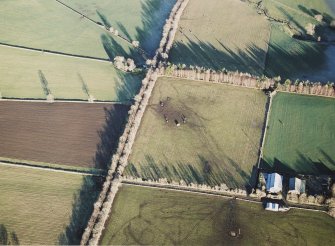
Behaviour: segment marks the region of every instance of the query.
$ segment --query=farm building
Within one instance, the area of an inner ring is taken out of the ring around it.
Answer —
[[[282,184],[283,176],[277,173],[271,173],[266,175],[265,174],[266,184],[266,188],[267,192],[272,193],[278,193],[282,191]]]
[[[288,193],[300,194],[305,192],[306,180],[302,180],[298,178],[294,177],[289,179],[289,188]]]
[[[265,210],[274,211],[286,211],[290,209],[286,207],[284,207],[278,203],[274,202],[267,202],[265,208]]]

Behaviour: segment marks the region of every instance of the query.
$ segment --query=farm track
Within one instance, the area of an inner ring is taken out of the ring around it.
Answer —
[[[96,21],[92,19],[86,15],[73,8],[66,4],[61,1],[58,0],[54,0],[57,2],[67,8],[83,17],[96,25],[100,28],[101,28],[109,33],[111,33],[105,29],[105,27],[100,24]],[[148,56],[147,52],[142,48],[141,47],[137,47],[137,49],[139,52],[143,57],[146,60]],[[123,36],[119,35],[113,35],[118,37],[129,44],[129,45],[133,46],[132,41]]]
[[[27,164],[22,163],[22,164],[13,163],[9,163],[3,162],[1,160],[0,165],[7,166],[25,168],[41,170],[55,172],[65,173],[81,175],[86,176],[92,176],[103,177],[105,176],[101,174],[97,174],[81,171],[61,169],[51,167],[43,166],[35,166]]]

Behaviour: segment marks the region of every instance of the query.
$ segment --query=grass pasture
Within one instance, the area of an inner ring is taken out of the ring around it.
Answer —
[[[326,214],[319,212],[308,212],[300,210],[292,210],[286,213],[276,213],[265,211],[260,204],[249,203],[211,196],[174,191],[137,187],[124,185],[120,189],[113,206],[112,213],[100,243],[106,245],[226,245],[331,245],[335,243],[333,235],[335,228],[335,221]],[[234,238],[229,235],[231,230],[238,231],[240,228],[242,236]]]
[[[0,46],[0,51],[2,59],[0,69],[0,90],[2,97],[13,98],[38,98],[45,99],[47,94],[46,89],[50,91],[56,99],[76,99],[87,100],[89,93],[98,100],[109,101],[127,102],[132,99],[137,92],[141,85],[142,75],[134,75],[122,72],[114,68],[112,64],[92,60],[67,57],[32,51]]]
[[[91,169],[93,168],[105,170],[109,163],[112,152],[116,145],[119,137],[123,130],[123,126],[126,120],[129,106],[124,105],[77,103],[55,103],[51,104],[42,102],[35,103],[31,102],[22,102],[4,101],[0,103],[0,159],[12,161],[25,162],[37,165],[48,165],[57,164],[73,169]]]
[[[7,231],[15,232],[18,238],[20,244],[26,245],[31,244],[38,244],[51,245],[69,243],[79,244],[81,235],[93,208],[93,200],[98,196],[98,190],[93,181],[93,177],[86,177],[76,174],[70,174],[41,170],[37,170],[21,167],[13,167],[0,165],[0,222],[6,227]],[[85,204],[80,202],[85,198]]]
[[[143,62],[141,57],[133,47],[121,39],[109,36],[102,28],[62,5],[56,1],[52,0],[3,0],[0,5],[0,20],[1,26],[0,28],[1,34],[0,42],[5,43],[62,52],[72,54],[96,57],[105,58],[112,58],[117,55],[131,56],[138,62]]]
[[[257,161],[262,129],[264,121],[265,109],[267,98],[264,93],[258,90],[204,82],[177,80],[170,78],[160,78],[157,82],[137,135],[125,174],[148,179],[154,179],[165,178],[176,181],[184,180],[188,183],[206,183],[212,185],[225,183],[231,187],[244,187],[249,181],[253,166]],[[187,118],[186,123],[182,123],[182,114]],[[175,121],[176,119],[181,125],[177,127]],[[170,122],[165,122],[165,115]],[[165,106],[160,106],[161,101]]]
[[[111,26],[117,29],[121,35],[129,40],[138,40],[142,48],[152,56],[153,56],[159,44],[161,38],[163,26],[176,0],[129,0],[125,1],[119,0],[107,0],[101,1],[93,0],[67,0],[66,4],[95,20],[102,23],[106,26]]]
[[[312,175],[331,174],[335,173],[335,156],[334,152],[335,136],[335,99],[301,95],[295,95],[284,93],[278,93],[273,99],[266,138],[264,145],[264,159],[262,165],[263,168],[291,174],[308,174]]]
[[[203,66],[208,68],[219,69],[225,68],[229,70],[237,70],[254,74],[262,74],[265,64],[265,59],[268,48],[268,43],[270,35],[270,23],[262,16],[258,15],[256,10],[251,6],[245,2],[232,0],[210,0],[206,1],[198,0],[191,0],[185,10],[179,23],[179,29],[177,33],[173,47],[170,53],[170,61],[174,63],[179,63],[189,65]]]
[[[328,45],[294,39],[289,35],[294,33],[284,26],[272,23],[268,54],[267,55],[265,74],[269,76],[276,76],[280,75],[282,78],[299,79],[324,82],[335,81],[335,73],[333,68],[335,63],[334,55],[335,51],[334,45]],[[332,0],[264,0],[263,5],[268,11],[269,15],[273,17],[288,20],[292,26],[304,33],[306,32],[306,27],[308,23],[319,24],[314,17],[317,14],[322,14],[326,23],[328,23],[335,18],[335,10],[330,7]],[[335,32],[324,28],[317,28],[316,33],[322,37],[322,41],[329,39],[334,39]]]

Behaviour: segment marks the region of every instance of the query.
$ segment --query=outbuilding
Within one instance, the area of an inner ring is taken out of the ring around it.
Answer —
[[[282,186],[283,176],[277,173],[270,173],[265,176],[266,180],[266,188],[267,192],[272,193],[277,193],[282,192]]]
[[[300,194],[305,192],[306,180],[302,180],[296,177],[294,177],[289,179],[289,188],[288,193],[297,194],[299,195]]]

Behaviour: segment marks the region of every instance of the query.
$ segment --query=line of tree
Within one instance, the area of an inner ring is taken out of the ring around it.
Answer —
[[[210,186],[205,184],[201,184],[191,183],[187,184],[184,180],[180,180],[179,182],[175,181],[169,181],[165,178],[161,178],[157,180],[145,180],[145,181],[140,178],[135,177],[131,176],[123,176],[122,180],[130,183],[139,184],[159,186],[164,187],[165,186],[177,187],[184,190],[201,191],[209,191],[214,193],[221,194],[237,196],[247,196],[247,191],[244,189],[233,188],[229,188],[226,184],[223,183],[215,186]]]
[[[330,82],[323,84],[319,82],[315,82],[295,80],[294,82],[288,79],[284,81],[281,80],[280,76],[273,78],[269,78],[265,76],[255,76],[248,73],[244,73],[236,71],[229,71],[224,69],[220,71],[213,70],[195,66],[177,65],[168,63],[166,66],[161,66],[159,69],[159,74],[163,76],[169,76],[188,79],[191,80],[198,80],[217,83],[226,83],[239,86],[262,89],[271,89],[279,91],[284,91],[293,93],[322,96],[335,97],[335,84]]]
[[[200,80],[209,82],[220,83],[226,83],[246,87],[265,89],[270,89],[268,88],[274,87],[279,78],[268,78],[265,76],[260,77],[252,75],[248,73],[244,73],[236,71],[229,71],[224,69],[220,71],[216,71],[211,69],[207,69],[202,67],[194,66],[178,65],[168,63],[167,66],[160,66],[160,75],[162,75],[188,79],[193,80]]]
[[[276,84],[276,90],[279,91],[283,91],[300,94],[313,95],[326,96],[331,97],[335,97],[335,87],[334,83],[331,83],[323,84],[319,82],[314,83],[309,81],[301,81],[297,80],[293,82],[288,79],[284,81],[286,82]]]
[[[139,92],[134,99],[134,103],[131,107],[128,113],[129,113],[128,121],[125,127],[123,135],[120,137],[118,147],[116,152],[112,158],[111,165],[102,190],[98,199],[94,206],[94,210],[82,237],[81,245],[98,245],[105,224],[107,220],[116,194],[121,183],[120,178],[127,164],[128,158],[131,152],[132,146],[135,140],[136,134],[150,97],[156,81],[158,77],[158,70],[157,68],[158,62],[162,57],[160,48],[156,52],[155,57],[150,62],[150,67],[145,77],[142,81],[142,86]],[[178,27],[178,23],[174,22],[174,18],[182,15],[179,12],[183,10],[182,6],[183,0],[178,0],[173,9],[173,13],[171,13],[167,23],[175,23]],[[165,40],[164,44],[161,42],[159,47],[166,47],[165,43],[169,40],[166,37],[172,32],[176,32],[176,29],[171,29],[171,27],[167,33],[163,33],[162,40]]]

